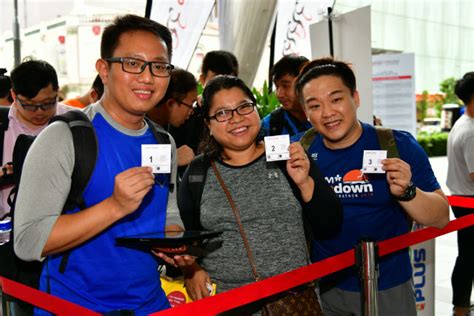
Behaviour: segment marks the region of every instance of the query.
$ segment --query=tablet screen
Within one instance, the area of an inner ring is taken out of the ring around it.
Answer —
[[[164,231],[160,232],[156,232],[138,235],[117,237],[116,241],[118,245],[127,246],[159,247],[164,247],[186,245],[190,245],[196,242],[220,236],[223,231]]]

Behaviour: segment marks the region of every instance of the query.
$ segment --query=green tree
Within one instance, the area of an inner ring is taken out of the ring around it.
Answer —
[[[461,104],[458,98],[455,93],[455,88],[456,80],[453,76],[444,80],[440,83],[440,91],[442,91],[445,95],[443,102],[445,104]]]
[[[265,81],[262,88],[261,92],[254,88],[253,87],[252,91],[255,96],[257,103],[257,107],[260,117],[263,118],[279,106],[278,100],[274,92],[270,92],[267,82]]]
[[[427,113],[427,110],[429,106],[428,99],[429,94],[427,90],[424,90],[422,93],[422,99],[419,101],[418,101],[416,105],[417,109],[417,118],[419,121],[423,121],[426,117]]]

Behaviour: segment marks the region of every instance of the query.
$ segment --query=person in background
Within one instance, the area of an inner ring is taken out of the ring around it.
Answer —
[[[393,135],[400,157],[381,160],[381,167],[386,173],[362,173],[364,150],[381,150],[374,126],[358,121],[357,110],[361,106],[354,73],[348,64],[331,58],[322,58],[311,61],[301,71],[296,81],[296,90],[307,116],[317,133],[309,146],[308,151],[313,160],[318,164],[326,180],[334,189],[342,202],[344,210],[343,229],[334,238],[327,240],[313,240],[311,260],[316,262],[354,248],[360,239],[365,238],[381,241],[407,233],[409,228],[407,217],[423,225],[443,228],[449,221],[449,209],[447,199],[435,177],[426,154],[414,137],[407,132],[393,130]],[[412,279],[412,271],[408,249],[379,258],[378,285],[378,314],[383,315],[417,315]],[[355,266],[325,277],[321,281],[321,298],[325,315],[361,315],[361,299],[358,275]]]
[[[13,99],[10,93],[11,87],[11,80],[9,76],[5,75],[8,71],[4,68],[0,68],[0,105],[3,106],[10,106],[13,101]]]
[[[172,127],[177,128],[186,122],[192,114],[196,105],[197,97],[197,82],[192,73],[182,69],[173,69],[171,73],[169,86],[163,99],[152,109],[147,114],[150,119],[164,128],[168,130]],[[194,157],[194,152],[190,147],[184,144],[177,148],[178,167],[186,167]],[[184,173],[184,169],[180,172]]]
[[[116,237],[168,230],[183,230],[176,201],[176,159],[171,159],[171,174],[153,175],[152,167],[142,167],[142,145],[159,143],[154,132],[171,141],[171,157],[177,157],[173,139],[162,129],[148,125],[145,116],[165,95],[173,67],[170,63],[172,52],[172,35],[166,27],[152,20],[134,15],[126,15],[118,17],[103,30],[100,57],[95,64],[104,85],[104,95],[100,100],[84,109],[93,126],[98,144],[98,154],[94,170],[83,195],[85,208],[63,209],[71,187],[75,156],[72,134],[67,124],[59,122],[49,125],[38,137],[28,153],[23,169],[14,218],[14,246],[16,254],[25,261],[45,261],[40,281],[40,290],[106,315],[146,315],[171,307],[160,284],[158,268],[160,261],[149,251],[117,246],[115,241]],[[45,315],[46,311],[35,309],[36,315]]]
[[[203,87],[205,87],[208,81],[218,75],[229,75],[238,76],[238,61],[234,54],[230,52],[222,50],[208,52],[203,58],[199,80]],[[181,126],[177,128],[171,127],[170,132],[174,138],[178,147],[187,146],[193,150],[194,154],[198,154],[198,147],[203,135],[204,124],[199,98],[197,105],[194,109],[194,112],[188,120]]]
[[[22,63],[13,69],[11,73],[11,94],[14,100],[8,114],[8,128],[4,133],[2,154],[2,166],[11,171],[12,165],[11,165],[14,146],[17,138],[20,134],[33,135],[38,135],[47,126],[50,119],[57,114],[62,114],[73,109],[57,102],[57,96],[59,88],[57,74],[54,68],[50,64],[45,61],[37,60],[30,60]],[[0,193],[0,217],[11,210],[7,200],[13,185],[2,186]]]
[[[98,74],[94,80],[89,90],[83,95],[76,98],[65,100],[62,103],[72,107],[79,108],[84,108],[90,104],[97,102],[101,98],[104,91],[104,86],[102,80]]]
[[[39,60],[30,60],[22,63],[13,69],[11,73],[11,78],[7,77],[11,88],[7,91],[13,100],[6,113],[7,117],[2,119],[3,126],[8,126],[7,130],[2,129],[2,145],[0,149],[2,164],[0,194],[0,219],[11,220],[9,197],[14,186],[13,177],[13,165],[12,161],[14,148],[18,136],[22,134],[31,135],[37,135],[44,130],[51,118],[57,114],[62,114],[71,109],[63,104],[59,103],[57,98],[59,87],[57,74],[55,70],[49,63]],[[16,262],[10,254],[12,248],[9,240],[5,245],[1,246],[0,252],[6,252],[3,256],[0,264],[7,273],[16,271]],[[9,305],[15,315],[23,315],[32,313],[31,307],[18,304],[14,302]]]
[[[304,65],[308,60],[305,56],[288,55],[281,58],[273,67],[271,71],[271,76],[276,88],[276,94],[281,106],[273,111],[262,119],[262,125],[266,136],[273,135],[290,135],[290,137],[303,132],[311,128],[311,124],[307,119],[303,108],[299,100],[295,95],[294,86],[296,78]]]
[[[465,112],[455,123],[449,134],[447,150],[448,162],[447,185],[452,195],[461,196],[474,197],[474,72],[469,72],[456,82],[455,88],[455,92],[458,98],[462,100],[465,106]],[[454,315],[459,316],[470,315],[472,287],[474,278],[474,226],[457,231],[458,254],[452,274],[451,279],[453,294]],[[474,213],[474,209],[455,206],[452,206],[453,214],[458,218]]]
[[[232,76],[217,76],[209,81],[203,93],[202,106],[205,123],[204,153],[196,157],[186,170],[179,192],[178,204],[183,222],[187,230],[223,230],[222,246],[209,250],[209,254],[202,258],[201,266],[197,263],[184,267],[185,283],[188,292],[193,299],[200,299],[209,295],[205,284],[211,281],[217,283],[217,292],[223,292],[255,281],[246,251],[239,230],[239,226],[213,168],[204,171],[204,178],[196,176],[194,166],[202,161],[207,165],[214,163],[229,190],[237,208],[261,278],[267,278],[308,264],[308,251],[303,223],[309,224],[314,238],[327,238],[339,233],[342,217],[341,204],[323,178],[317,166],[310,161],[299,142],[289,146],[290,160],[280,162],[267,162],[264,143],[260,137],[260,119],[256,108],[256,101],[251,91],[240,78]],[[203,188],[200,203],[196,203],[190,190],[196,181],[201,181]],[[260,306],[247,306],[256,310],[241,311],[246,315],[257,311]]]

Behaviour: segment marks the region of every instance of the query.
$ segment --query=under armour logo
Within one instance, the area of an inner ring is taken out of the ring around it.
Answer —
[[[318,153],[315,153],[311,154],[311,156],[312,160],[317,161],[318,157]]]
[[[273,172],[269,172],[268,174],[268,178],[270,179],[274,178],[278,178],[279,176],[277,172],[275,171]]]

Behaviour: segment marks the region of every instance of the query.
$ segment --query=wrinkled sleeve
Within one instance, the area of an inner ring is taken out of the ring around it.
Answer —
[[[14,214],[14,248],[17,256],[26,261],[43,260],[41,254],[54,225],[61,213],[69,193],[71,185],[71,178],[74,165],[74,148],[72,134],[66,123],[62,122],[55,122],[46,128],[33,143],[29,150],[24,163]]]
[[[311,164],[309,174],[314,181],[314,189],[312,199],[307,202],[302,201],[300,192],[296,185],[290,180],[295,195],[300,201],[302,205],[305,228],[311,239],[328,239],[338,234],[341,230],[343,218],[343,209],[341,201],[336,195],[333,190],[325,180],[318,166],[310,159]]]

